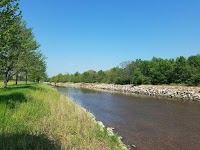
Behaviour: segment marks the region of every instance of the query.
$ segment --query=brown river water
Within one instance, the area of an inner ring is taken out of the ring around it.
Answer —
[[[69,97],[74,101],[80,105],[88,110],[96,116],[96,120],[101,121],[108,127],[113,127],[115,128],[114,132],[123,137],[123,141],[125,144],[132,145],[133,144],[137,146],[136,150],[200,150],[200,102],[195,102],[179,100],[171,100],[163,98],[147,97],[123,94],[124,93],[115,93],[76,88],[66,88],[58,87],[57,90]]]

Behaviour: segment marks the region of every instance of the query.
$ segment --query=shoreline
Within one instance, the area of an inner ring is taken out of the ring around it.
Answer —
[[[4,119],[0,119],[0,124],[3,124],[0,127],[0,135],[5,135],[0,138],[0,145],[3,145],[3,149],[28,149],[31,147],[34,149],[50,149],[60,150],[61,149],[98,149],[101,147],[106,150],[109,149],[124,150],[128,150],[131,148],[122,142],[121,137],[113,132],[114,128],[105,127],[103,123],[96,120],[95,116],[84,108],[74,102],[53,88],[47,85],[43,84],[31,84],[27,85],[17,85],[10,86],[7,90],[0,88],[1,93],[0,96],[5,101],[1,101],[0,106],[2,112],[0,112],[0,117]],[[10,99],[11,96],[14,99]]]
[[[84,113],[88,114],[89,118],[91,118],[92,122],[96,124],[96,126],[97,124],[99,128],[102,133],[105,132],[103,133],[107,132],[106,133],[109,137],[113,137],[115,136],[117,137],[117,141],[122,150],[130,150],[132,148],[136,148],[136,146],[132,144],[133,145],[128,145],[126,144],[122,141],[123,137],[119,135],[118,135],[114,132],[115,128],[106,126],[104,124],[102,121],[96,120],[96,116],[92,113],[90,112],[85,108],[80,105],[79,105],[72,100],[68,97],[64,96],[63,94],[56,90],[58,92],[65,97],[66,97],[66,99],[71,101],[75,106],[81,109]],[[62,86],[60,82],[59,86],[66,87],[71,87],[71,85],[67,86],[69,85]],[[46,83],[44,83],[52,86],[54,85]],[[77,87],[78,89],[78,86]]]
[[[161,85],[141,85],[137,86],[133,85],[123,85],[109,84],[85,83],[56,83],[56,84],[52,82],[53,83],[45,83],[54,86],[67,87],[84,88],[96,90],[102,90],[119,92],[133,94],[141,95],[163,97],[173,99],[188,100],[192,101],[196,101],[200,102],[200,87],[179,86]]]

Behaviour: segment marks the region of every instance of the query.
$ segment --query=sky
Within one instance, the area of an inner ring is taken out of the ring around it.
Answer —
[[[149,60],[153,57],[168,58],[176,58],[180,56],[187,57],[193,55],[200,54],[200,0],[58,0],[20,0],[20,9],[22,10],[23,18],[28,23],[28,27],[32,27],[36,39],[41,45],[40,49],[47,58],[47,73],[50,77],[62,73],[68,73],[72,74],[77,71],[81,73],[88,70],[108,70],[119,65],[121,62],[134,60],[138,58],[145,60]]]

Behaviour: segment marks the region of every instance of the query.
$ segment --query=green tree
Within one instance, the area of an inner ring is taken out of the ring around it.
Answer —
[[[78,72],[77,72],[73,75],[71,75],[71,82],[78,83],[78,82],[82,82],[81,78],[81,74]]]
[[[16,0],[4,0],[0,2],[0,71],[4,76],[4,87],[5,89],[7,87],[7,83],[12,76],[13,74],[13,69],[15,62],[15,60],[18,58],[20,51],[19,47],[20,45],[18,38],[19,40],[19,36],[20,30],[19,29],[21,18],[21,12],[19,12],[19,5]]]
[[[123,80],[124,82],[124,70],[123,69],[118,67],[115,67],[107,71],[106,72],[107,78],[107,82],[110,83],[120,84],[124,84]]]
[[[68,74],[63,75],[63,81],[61,82],[70,82],[70,74],[66,73]]]
[[[97,82],[101,83],[105,82],[107,77],[106,78],[106,73],[103,71],[101,70],[97,72]]]
[[[16,76],[16,84],[17,82],[17,78],[19,73],[21,72],[25,72],[26,74],[26,84],[27,82],[27,76],[32,69],[35,69],[36,66],[34,66],[35,62],[37,62],[37,59],[41,59],[38,56],[42,54],[38,51],[38,49],[40,46],[34,38],[34,36],[31,28],[27,28],[26,26],[26,22],[22,22],[20,27],[21,31],[19,35],[19,40],[21,44],[19,48],[20,49],[20,53],[16,61],[15,60],[14,70],[15,71],[13,71]],[[41,55],[40,57],[42,57]]]
[[[170,77],[172,70],[173,72],[172,67],[173,69],[171,62],[170,64],[169,60],[165,59],[165,60],[160,58],[156,58],[154,57],[151,61],[151,65],[149,75],[151,79],[151,83],[154,84],[165,84],[169,83],[168,78]]]
[[[119,65],[122,67],[115,67],[105,72],[101,70],[97,72],[93,71],[94,70],[85,71],[85,72],[81,74],[77,72],[73,75],[69,75],[70,77],[69,76],[70,81],[77,82],[86,82],[91,83],[95,82],[102,83],[128,84],[132,83],[135,84],[159,84],[182,83],[186,83],[192,85],[199,85],[200,83],[200,55],[198,54],[199,55],[190,56],[187,60],[186,58],[182,56],[177,58],[176,60],[172,59],[165,59],[153,57],[151,60],[146,60],[136,59],[135,61],[129,62],[124,62]]]
[[[46,59],[44,55],[40,52],[36,53],[35,54],[34,59],[34,63],[33,61],[32,66],[30,72],[30,79],[34,81],[41,82],[39,81],[43,81],[47,78],[46,69],[46,64],[45,59]]]
[[[89,70],[85,72],[81,75],[82,80],[80,81],[87,83],[93,83],[97,82],[97,75],[96,71],[92,70]]]
[[[191,77],[190,77],[188,82],[189,82],[190,85],[200,85],[200,56],[199,54],[197,55],[191,56],[188,58],[188,62],[190,69],[189,69],[191,73]]]
[[[137,85],[139,85],[143,84],[144,80],[145,80],[145,76],[144,76],[139,68],[137,68],[134,70],[133,77],[133,83]]]
[[[190,68],[189,66],[186,58],[182,56],[181,56],[177,58],[174,64],[173,77],[173,82],[176,83],[188,83],[188,80],[191,76]]]

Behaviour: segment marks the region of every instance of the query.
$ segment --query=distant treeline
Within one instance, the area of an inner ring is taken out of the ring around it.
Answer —
[[[156,58],[154,57],[150,60],[145,60],[137,59],[131,62],[125,62],[121,63],[118,67],[115,67],[107,71],[103,71],[101,70],[97,72],[93,70],[89,70],[83,73],[76,72],[75,74],[59,74],[53,77],[48,79],[48,81],[53,82],[71,82],[78,83],[76,82],[91,83],[103,83],[126,84],[134,84],[138,85],[143,84],[174,84],[200,85],[200,56],[199,54],[192,56],[186,58],[181,56],[175,59],[168,59]]]

